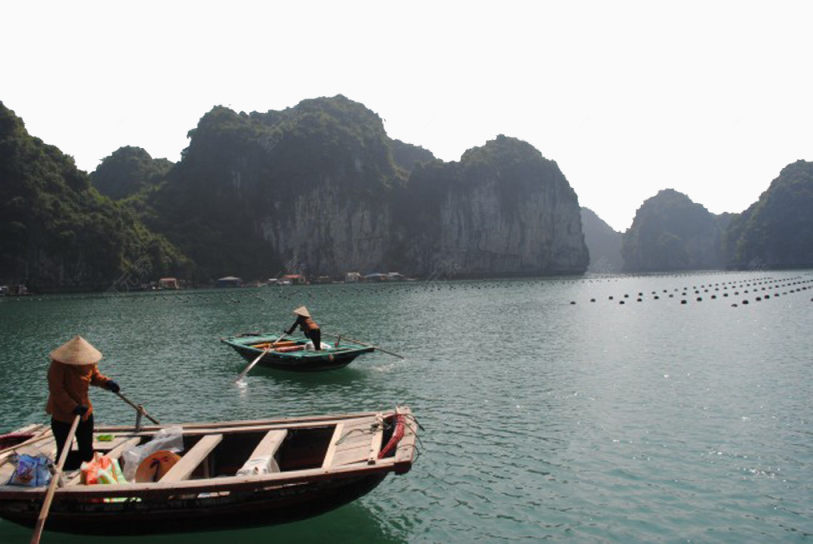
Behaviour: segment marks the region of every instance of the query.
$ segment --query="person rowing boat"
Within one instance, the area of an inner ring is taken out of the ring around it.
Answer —
[[[312,318],[308,310],[305,306],[300,306],[293,311],[297,318],[293,325],[284,333],[287,335],[291,335],[298,325],[305,336],[312,341],[314,350],[321,350],[321,331],[319,326]]]
[[[52,416],[51,425],[57,448],[56,459],[59,459],[63,448],[72,446],[65,443],[75,416],[81,416],[81,420],[76,430],[76,436],[79,452],[70,451],[65,466],[66,471],[77,469],[83,461],[90,461],[93,457],[93,432],[94,428],[93,407],[88,395],[89,385],[105,388],[115,393],[119,392],[119,384],[99,372],[97,364],[103,357],[102,353],[83,338],[78,335],[50,353],[51,363],[48,374],[49,395],[45,411]]]

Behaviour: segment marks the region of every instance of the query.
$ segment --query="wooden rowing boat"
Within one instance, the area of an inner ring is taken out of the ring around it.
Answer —
[[[107,485],[86,485],[81,483],[79,473],[68,474],[61,487],[57,488],[46,526],[47,530],[86,534],[127,535],[237,528],[283,523],[315,516],[355,500],[372,490],[391,472],[402,474],[410,470],[414,459],[417,424],[407,406],[388,411],[262,420],[182,424],[184,449],[179,460],[158,481]],[[34,526],[47,488],[0,485],[0,517],[27,526]],[[148,442],[162,427],[149,425],[136,432],[132,427],[96,426],[94,449],[119,460],[126,449]],[[45,454],[53,458],[55,445],[49,429],[45,435],[0,451],[0,459],[6,459],[14,451],[31,455]],[[248,460],[270,459],[267,473],[237,475]],[[0,481],[7,482],[13,470],[13,463],[4,463],[0,468]],[[114,435],[110,442],[99,442],[98,435]]]
[[[320,350],[306,349],[308,342],[304,340],[288,340],[278,341],[281,337],[273,335],[260,333],[235,336],[221,339],[221,341],[234,349],[247,361],[252,361],[263,353],[265,349],[271,348],[260,360],[258,364],[272,368],[295,371],[318,371],[342,368],[346,366],[361,354],[375,351],[374,347],[349,341],[339,340],[333,343],[323,343],[324,349]]]

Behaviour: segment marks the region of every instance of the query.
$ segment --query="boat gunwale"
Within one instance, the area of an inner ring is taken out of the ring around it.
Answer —
[[[366,461],[326,469],[318,468],[294,471],[247,476],[235,476],[190,480],[169,483],[153,482],[118,485],[87,485],[79,484],[58,488],[55,493],[54,500],[77,500],[101,498],[132,497],[144,497],[155,498],[172,495],[185,494],[265,490],[338,478],[349,478],[396,471],[396,463],[394,458],[388,458],[369,465]],[[9,500],[38,500],[45,495],[46,489],[42,487],[32,488],[1,486],[0,491],[0,503]]]
[[[270,357],[280,359],[285,359],[298,360],[321,357],[328,355],[334,355],[343,356],[353,354],[358,355],[371,352],[376,349],[372,346],[364,346],[348,340],[347,346],[335,347],[324,350],[303,350],[292,352],[280,352],[273,350],[268,351],[266,357]],[[279,337],[271,334],[263,336],[232,336],[219,339],[221,342],[239,351],[242,350],[246,352],[258,355],[266,351],[265,350],[234,340],[239,339],[247,340],[252,337],[260,340]],[[256,343],[256,340],[251,340],[252,343]]]
[[[202,493],[226,491],[267,491],[271,488],[279,488],[292,485],[300,485],[335,478],[350,478],[390,472],[401,474],[409,471],[413,462],[416,436],[415,429],[407,424],[404,436],[398,444],[393,455],[382,459],[369,460],[343,465],[246,476],[223,476],[168,483],[164,482],[129,483],[125,485],[91,485],[76,484],[58,488],[55,493],[55,499],[70,500],[122,497],[146,497],[153,498],[188,493]],[[29,488],[4,485],[0,487],[0,504],[17,500],[38,500],[47,492],[44,487]],[[362,418],[385,414],[385,418],[401,415],[410,418],[411,410],[407,407],[399,407],[391,411],[365,413]],[[315,424],[302,423],[296,427],[320,427],[347,420],[348,418],[316,419]],[[219,431],[225,427],[214,427],[212,431]],[[243,426],[243,432],[249,432],[247,426]],[[240,432],[238,426],[233,432]],[[143,433],[136,433],[132,436],[137,436]]]
[[[245,427],[278,425],[285,426],[310,423],[323,423],[327,425],[337,421],[375,416],[380,413],[388,417],[396,414],[396,410],[388,410],[383,412],[360,412],[330,415],[326,416],[298,416],[282,418],[273,418],[249,420],[234,420],[219,422],[193,422],[189,423],[177,422],[171,422],[160,425],[144,425],[140,428],[142,433],[156,432],[169,426],[182,426],[184,433],[188,430],[217,428],[232,428],[237,429]],[[135,429],[130,425],[119,426],[111,425],[95,425],[95,432],[110,430],[111,431],[125,431]],[[410,413],[406,407],[397,407],[397,413],[402,414]]]

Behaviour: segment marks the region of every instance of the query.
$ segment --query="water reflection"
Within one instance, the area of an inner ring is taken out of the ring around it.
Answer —
[[[327,541],[338,543],[356,543],[360,542],[390,544],[399,544],[407,541],[396,535],[379,521],[375,515],[361,503],[356,502],[312,519],[277,526],[226,531],[197,532],[129,537],[92,536],[45,532],[42,538],[43,543],[56,542],[63,544],[131,544],[149,542],[153,544],[213,544],[227,541],[244,544],[267,544],[271,542],[306,544],[323,544]],[[32,531],[0,519],[0,541],[4,544],[24,544],[30,542]]]

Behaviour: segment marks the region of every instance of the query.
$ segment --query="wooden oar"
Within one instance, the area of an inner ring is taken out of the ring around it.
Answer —
[[[265,355],[269,352],[271,348],[269,347],[263,350],[238,376],[234,381],[236,383],[241,381],[245,376],[262,358]]]
[[[131,406],[138,412],[145,416],[151,421],[157,425],[160,425],[159,421],[154,418],[147,413],[145,409],[141,405],[137,405],[130,400],[119,392],[114,393]]]
[[[262,353],[255,358],[240,374],[235,381],[236,383],[242,380],[245,376],[262,358],[265,355],[278,343],[288,334],[283,334],[268,347],[264,349]]]
[[[46,519],[49,512],[56,488],[61,477],[62,469],[72,446],[73,439],[82,415],[76,415],[73,421],[65,442],[63,445],[60,457],[57,464],[48,489],[46,493],[40,513],[35,526],[34,533],[31,540],[31,544],[38,544],[40,540]]]
[[[335,337],[339,339],[344,339],[354,343],[375,348],[375,349],[387,354],[403,359],[406,357],[386,350],[378,346],[350,338],[343,335],[332,334],[330,333],[324,333],[330,336]]]

